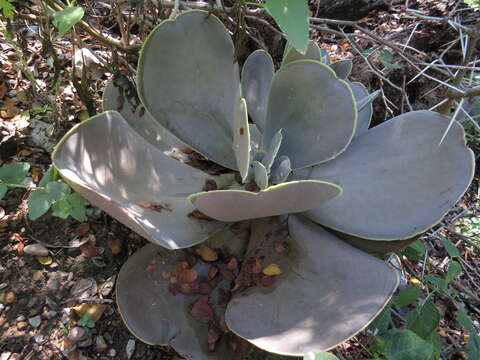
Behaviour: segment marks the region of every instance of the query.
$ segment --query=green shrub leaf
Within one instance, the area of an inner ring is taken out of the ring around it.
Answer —
[[[303,359],[304,360],[338,360],[338,358],[334,355],[328,352],[322,351],[318,351],[320,352],[310,352],[306,354],[305,355]]]
[[[402,252],[403,255],[407,256],[407,258],[413,261],[417,261],[423,258],[424,255],[426,251],[426,249],[424,245],[420,240],[416,240],[415,242],[405,249]]]
[[[71,205],[67,199],[63,199],[56,202],[52,205],[52,215],[60,218],[65,219],[70,215],[72,210],[72,206]]]
[[[85,207],[86,203],[85,199],[80,195],[77,193],[72,193],[67,195],[66,199],[71,206],[71,208],[70,215],[77,220],[81,222],[86,220],[86,211]]]
[[[401,65],[392,63],[393,59],[393,55],[389,50],[383,49],[385,50],[382,50],[379,56],[379,60],[383,66],[384,66],[389,69],[399,69],[403,67]]]
[[[83,18],[84,12],[83,8],[76,6],[71,6],[73,7],[68,7],[62,10],[57,12],[53,15],[53,19],[52,24],[58,29],[58,33],[56,37],[57,39],[63,36],[76,24]]]
[[[431,360],[434,351],[433,346],[430,342],[424,340],[410,330],[404,330],[392,329],[379,338],[385,343],[384,352],[385,357],[389,360]]]
[[[13,12],[15,9],[14,5],[12,3],[11,5],[11,0],[0,0],[0,8],[2,12],[5,17],[11,20],[13,19]]]
[[[427,299],[422,306],[420,306],[410,312],[406,314],[407,322],[407,328],[411,330],[421,337],[427,339],[434,330],[438,327],[440,319],[440,313],[434,304],[428,299]]]
[[[28,214],[30,220],[35,220],[45,214],[49,209],[51,205],[50,195],[44,190],[37,190],[31,192],[28,199]]]
[[[452,261],[449,266],[446,276],[445,280],[448,284],[449,283],[459,276],[461,274],[462,270],[462,269],[459,263],[455,261]]]
[[[391,319],[391,312],[390,307],[388,304],[382,311],[373,321],[369,326],[369,329],[373,331],[377,330],[379,332],[373,334],[378,334],[380,335],[386,332],[387,332]]]
[[[46,187],[46,185],[50,182],[56,181],[58,178],[58,172],[54,166],[52,164],[47,171],[43,176],[38,185],[40,187]]]
[[[397,305],[401,307],[409,305],[413,303],[417,300],[420,295],[420,290],[418,286],[409,286],[400,292],[395,298],[395,302]]]
[[[443,238],[442,241],[445,248],[450,257],[454,258],[460,256],[460,254],[458,250],[452,242],[446,238]]]
[[[61,182],[49,182],[46,186],[46,192],[48,195],[51,202],[58,201],[64,199],[67,194],[70,193],[70,188],[68,184]]]
[[[308,46],[309,34],[309,27],[308,18],[309,12],[308,5],[306,0],[266,0],[266,6],[267,10],[275,20],[280,28],[286,35],[289,41],[300,53],[305,54]]]
[[[0,181],[4,183],[11,184],[21,184],[24,180],[27,175],[28,171],[30,168],[30,164],[25,162],[20,162],[16,163],[12,163],[4,165],[0,168]]]

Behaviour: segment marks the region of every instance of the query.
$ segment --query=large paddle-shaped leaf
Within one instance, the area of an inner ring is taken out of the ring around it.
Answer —
[[[248,111],[252,119],[260,131],[264,130],[268,98],[274,73],[274,65],[270,54],[262,50],[258,50],[249,55],[243,66],[241,83],[242,87],[242,95],[245,99],[247,103]]]
[[[202,359],[214,360],[237,359],[237,354],[233,353],[226,345],[225,334],[216,351],[209,351],[207,336],[209,326],[198,321],[190,314],[189,306],[197,300],[199,296],[187,296],[180,293],[173,295],[169,290],[170,280],[164,275],[172,272],[177,262],[185,259],[185,252],[180,250],[174,251],[166,250],[155,245],[149,244],[131,256],[123,266],[118,276],[116,291],[117,302],[119,311],[126,325],[133,334],[143,342],[154,345],[170,345],[181,355],[187,359],[204,360]],[[228,254],[241,258],[246,245],[246,239],[235,235],[230,230],[225,230],[207,241],[209,248],[220,248]],[[211,293],[209,301],[215,312],[222,312],[215,303],[219,296],[218,291],[229,291],[230,281],[221,281]],[[208,282],[207,274],[210,266],[199,259],[194,268],[198,274],[197,282]]]
[[[163,151],[167,151],[175,147],[180,149],[186,146],[162,126],[146,112],[142,104],[135,104],[136,98],[135,94],[128,94],[128,91],[135,91],[135,88],[130,89],[118,87],[114,85],[114,81],[110,81],[104,90],[102,106],[104,111],[114,110],[119,112],[122,116],[135,131],[142,136],[149,142]]]
[[[203,192],[192,194],[189,198],[195,207],[208,216],[221,221],[238,221],[257,218],[300,212],[310,209],[320,203],[331,199],[341,194],[341,188],[333,184],[325,182],[308,181],[300,181],[288,182],[269,187],[256,193],[242,190],[222,190]]]
[[[138,66],[138,93],[148,112],[163,126],[184,142],[203,155],[219,164],[232,169],[238,169],[232,147],[234,114],[239,105],[240,97],[240,86],[238,68],[234,55],[234,47],[229,34],[219,19],[203,11],[190,11],[181,14],[174,20],[164,21],[152,31],[143,46]]]
[[[283,139],[279,154],[289,156],[293,168],[301,168],[320,163],[336,157],[347,147],[353,136],[356,125],[357,111],[352,91],[345,81],[338,79],[329,67],[316,61],[308,60],[300,60],[288,64],[283,67],[275,74],[271,88],[265,129],[262,142],[263,149],[268,149],[271,139],[278,130],[283,129]]]
[[[277,263],[283,271],[272,286],[250,288],[235,296],[228,305],[226,316],[227,323],[232,331],[264,350],[285,355],[299,356],[310,351],[326,350],[332,348],[345,341],[366,327],[382,309],[389,300],[398,285],[398,276],[395,270],[384,262],[353,247],[340,240],[319,226],[302,217],[291,215],[288,222],[288,229],[291,236],[287,241],[289,252],[283,256],[283,261],[277,257]],[[261,219],[254,223],[250,242],[254,241],[265,246],[273,245],[269,242],[273,234],[278,234],[270,219]]]
[[[110,111],[96,116],[76,126],[66,134],[57,147],[53,155],[53,161],[62,176],[77,191],[94,205],[99,207],[121,222],[147,239],[162,246],[172,249],[188,247],[200,242],[226,225],[221,223],[193,218],[190,214],[196,209],[186,200],[189,194],[200,191],[208,181],[217,179],[164,155],[162,151],[148,142],[131,128],[118,112]]]
[[[471,182],[474,170],[474,153],[466,147],[463,129],[459,123],[455,122],[443,143],[439,145],[440,140],[450,121],[447,117],[428,111],[415,111],[402,115],[373,128],[353,140],[347,151],[334,160],[317,166],[309,170],[303,170],[293,177],[320,179],[338,184],[345,190],[341,196],[305,213],[309,218],[321,224],[336,230],[363,238],[375,240],[390,240],[407,239],[423,232],[438,222],[464,193]]]

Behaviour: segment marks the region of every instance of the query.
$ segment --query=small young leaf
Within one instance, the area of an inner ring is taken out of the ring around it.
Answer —
[[[447,283],[445,280],[433,275],[428,275],[425,277],[427,281],[435,287],[443,291],[443,292],[447,292]]]
[[[3,198],[8,190],[8,186],[4,184],[0,183],[0,201]]]
[[[21,184],[24,180],[27,175],[28,171],[30,168],[30,164],[25,162],[20,162],[16,163],[11,163],[4,165],[0,167],[0,181],[4,183],[11,184]]]
[[[334,355],[328,352],[322,351],[318,351],[314,352],[310,352],[304,355],[304,356],[303,360],[338,360],[338,358]]]
[[[446,238],[443,238],[442,241],[445,248],[450,257],[454,258],[460,256],[460,254],[458,250],[452,242]]]
[[[253,163],[254,175],[255,182],[258,186],[262,190],[268,187],[268,178],[267,171],[264,165],[258,161],[254,161]]]
[[[46,187],[49,182],[52,182],[57,180],[58,178],[58,172],[56,168],[52,165],[51,165],[47,171],[43,176],[38,185],[40,187]]]
[[[434,304],[427,298],[423,305],[413,310],[406,315],[407,321],[407,328],[411,330],[421,337],[425,339],[439,326],[440,317],[440,313]]]
[[[57,39],[63,36],[76,24],[83,18],[84,12],[83,8],[76,6],[71,6],[73,7],[68,7],[60,11],[54,13],[52,22],[54,26],[58,29],[58,33],[56,37]]]
[[[282,129],[279,129],[274,135],[271,141],[268,149],[265,156],[263,158],[261,162],[265,167],[267,172],[267,174],[269,174],[272,166],[276,158],[279,148],[280,148],[283,136],[282,135]]]
[[[445,280],[448,284],[449,283],[459,276],[461,274],[462,270],[462,269],[459,263],[455,261],[452,261],[449,266],[446,276]]]
[[[395,298],[395,303],[399,306],[401,307],[409,305],[416,301],[420,295],[420,290],[418,286],[410,286],[400,292]]]
[[[30,220],[36,220],[47,212],[51,206],[51,202],[49,194],[43,190],[35,190],[30,193],[28,200],[28,214]]]
[[[434,351],[433,346],[430,342],[426,341],[418,336],[413,331],[407,330],[392,329],[380,337],[385,344],[384,350],[385,356],[388,360],[431,360]]]
[[[398,69],[402,68],[402,66],[398,64],[394,64],[392,63],[393,59],[393,55],[389,50],[383,49],[385,50],[382,50],[379,56],[379,60],[382,64],[384,66],[387,68],[392,69]]]
[[[309,19],[308,21],[309,12],[308,5],[306,0],[266,0],[266,8],[275,20],[280,28],[286,35],[289,41],[300,53],[305,54],[308,46],[309,34]]]

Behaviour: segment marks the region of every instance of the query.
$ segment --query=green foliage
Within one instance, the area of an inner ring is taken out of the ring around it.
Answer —
[[[13,11],[15,10],[15,6],[11,3],[15,1],[13,0],[0,0],[0,9],[5,17],[9,19],[13,19]]]
[[[480,338],[476,331],[472,321],[468,316],[463,306],[457,304],[458,311],[457,314],[457,320],[459,324],[466,328],[469,332],[469,340],[467,344],[467,350],[469,355],[468,360],[474,360],[480,358]]]
[[[407,256],[407,259],[408,258],[413,261],[417,261],[423,258],[425,254],[426,250],[425,246],[420,240],[416,240],[415,242],[405,249],[401,251],[401,254]]]
[[[78,320],[77,324],[82,327],[86,329],[91,329],[95,327],[95,322],[91,320],[90,321],[91,315],[92,314],[86,313]]]
[[[306,354],[305,355],[303,359],[304,360],[338,360],[338,358],[334,355],[328,352],[320,351],[318,352],[310,352]]]
[[[417,286],[409,286],[403,290],[394,298],[396,305],[401,307],[409,305],[413,303],[419,298],[420,294],[420,288]]]
[[[308,5],[306,0],[266,0],[266,8],[275,20],[281,29],[286,35],[290,43],[301,53],[305,53],[307,49],[309,37],[309,19],[308,21],[309,12]]]
[[[83,18],[84,14],[84,10],[82,7],[74,6],[70,6],[62,10],[54,13],[52,23],[57,28],[58,32],[55,38],[57,39],[63,36],[76,24]]]
[[[23,187],[22,183],[27,175],[30,165],[24,162],[20,162],[18,163],[12,163],[4,165],[0,168],[0,200],[4,197],[9,188],[16,187]]]
[[[398,64],[394,64],[393,62],[394,58],[392,53],[388,50],[387,49],[383,49],[380,53],[379,57],[379,61],[383,64],[382,65],[389,69],[398,69],[402,68],[402,66]]]
[[[407,323],[407,328],[415,333],[422,338],[425,339],[429,338],[430,334],[438,328],[440,319],[440,313],[434,304],[428,299],[423,303],[423,305],[411,311],[406,315]]]
[[[459,257],[460,255],[459,251],[458,250],[452,242],[446,238],[444,238],[443,237],[442,242],[448,254],[451,258]]]
[[[474,10],[479,10],[480,6],[480,0],[464,0],[464,2],[472,8],[476,9]]]
[[[29,217],[31,220],[35,220],[42,216],[51,208],[54,216],[65,219],[71,216],[79,221],[85,221],[85,201],[81,196],[76,193],[71,193],[71,189],[68,184],[54,180],[46,183],[46,186],[32,191],[28,199]]]
[[[431,343],[423,339],[410,330],[406,330],[392,329],[380,337],[380,341],[383,343],[384,355],[389,360],[431,360],[434,353],[434,348]]]

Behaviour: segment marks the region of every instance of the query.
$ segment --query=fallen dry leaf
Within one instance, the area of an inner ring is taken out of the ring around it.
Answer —
[[[261,261],[257,258],[253,259],[249,259],[246,264],[245,267],[245,271],[250,274],[258,274],[262,272],[262,266]]]
[[[282,271],[277,264],[269,264],[269,265],[265,267],[262,271],[263,274],[268,276],[272,276],[281,275],[282,273]]]
[[[208,273],[208,277],[210,280],[214,278],[218,273],[219,270],[218,267],[214,266],[211,266]]]
[[[211,326],[208,331],[207,338],[207,340],[209,344],[213,344],[217,342],[220,338],[221,334],[220,330],[214,326]]]
[[[76,231],[77,235],[82,236],[83,236],[87,235],[90,231],[90,225],[87,223],[83,223],[79,225],[78,225],[76,229]]]
[[[106,242],[111,251],[114,255],[118,255],[121,252],[122,248],[122,241],[118,238],[108,238]]]
[[[172,212],[171,204],[161,204],[146,200],[141,200],[143,201],[138,201],[136,204],[141,207],[149,209],[155,211],[160,212],[163,210],[165,210],[169,212]]]
[[[178,278],[181,283],[192,283],[196,280],[198,276],[198,272],[194,269],[183,269],[179,274]]]
[[[235,276],[232,271],[231,271],[226,268],[222,268],[221,270],[220,268],[220,272],[222,276],[225,280],[232,281],[235,279]]]
[[[236,269],[237,269],[238,265],[238,262],[235,257],[232,257],[228,263],[227,264],[227,269],[232,271]]]
[[[90,315],[89,319],[93,322],[97,322],[101,317],[106,309],[106,305],[102,304],[82,304],[80,305],[72,308],[79,320],[80,319],[86,314]]]
[[[197,250],[198,255],[205,261],[210,262],[216,261],[218,258],[218,256],[216,252],[207,246],[205,245],[201,245]]]
[[[47,266],[51,264],[52,264],[53,260],[50,256],[37,256],[36,258],[39,263],[43,265]]]
[[[201,297],[194,303],[190,311],[191,315],[198,321],[207,324],[211,321],[214,319],[213,310],[210,304],[208,304],[206,297]]]

